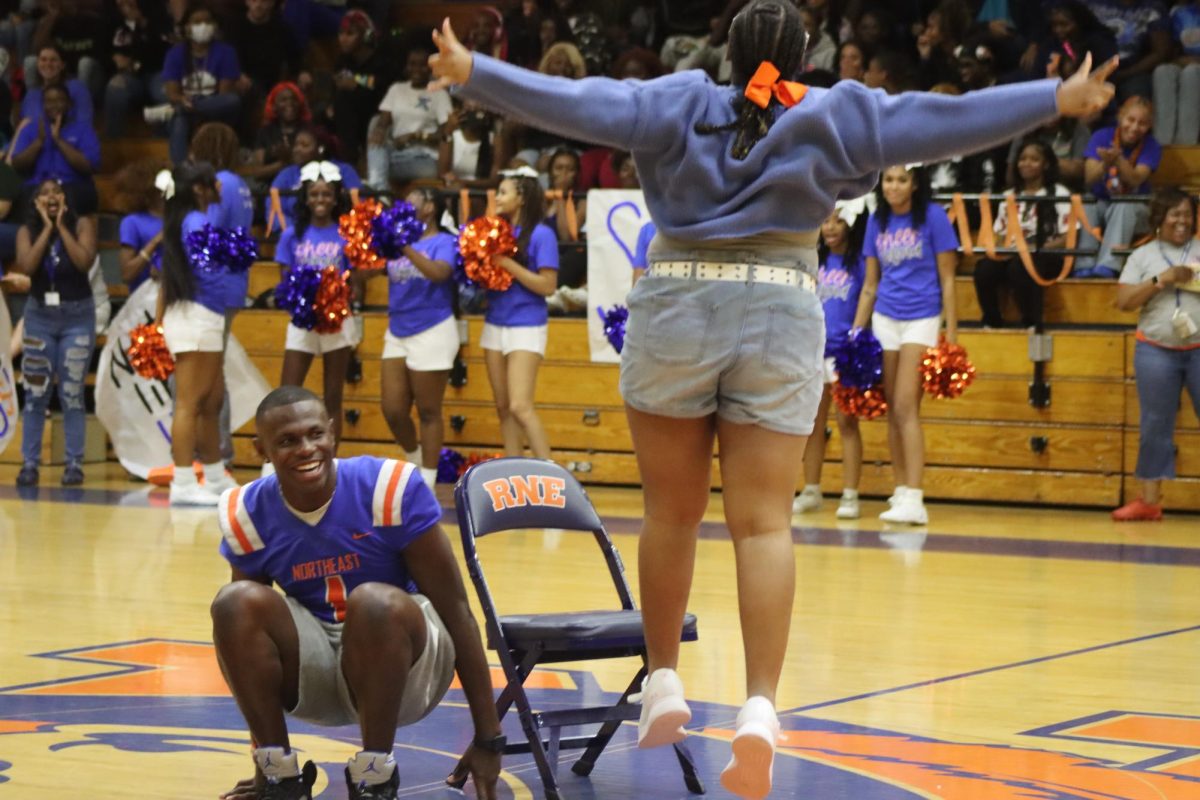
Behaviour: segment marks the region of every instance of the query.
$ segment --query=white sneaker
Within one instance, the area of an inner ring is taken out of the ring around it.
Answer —
[[[889,507],[893,506],[908,492],[908,487],[904,486],[895,486],[893,493],[886,501]]]
[[[857,496],[853,497],[842,496],[835,516],[839,519],[858,519],[860,516],[860,511],[859,500]]]
[[[902,524],[923,525],[928,524],[928,514],[922,499],[907,494],[893,506],[879,515],[879,519],[886,522]]]
[[[632,695],[629,700],[636,702],[640,700],[642,707],[638,728],[638,746],[643,749],[678,743],[687,736],[683,728],[691,719],[691,712],[684,698],[682,683],[675,670],[664,668],[656,670],[643,681],[643,691],[638,695]]]
[[[792,509],[795,514],[807,513],[815,511],[819,509],[822,503],[822,496],[818,490],[811,490],[807,487],[799,493],[794,499]]]
[[[175,110],[173,105],[166,103],[161,105],[147,106],[144,108],[143,115],[146,122],[150,124],[162,124],[167,122],[174,116]]]
[[[219,495],[212,492],[198,484],[180,486],[173,483],[170,487],[170,506],[216,506],[219,502]]]
[[[732,742],[732,758],[720,775],[721,785],[728,791],[747,800],[760,800],[767,797],[771,790],[773,775],[773,760],[780,729],[774,706],[765,697],[757,696],[749,698],[738,714],[736,732]]]
[[[226,471],[219,480],[203,483],[204,487],[210,492],[219,496],[226,490],[238,488],[241,485],[230,475]]]

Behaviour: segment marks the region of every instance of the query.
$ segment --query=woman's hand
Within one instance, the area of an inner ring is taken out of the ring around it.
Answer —
[[[1195,279],[1196,273],[1194,269],[1190,267],[1181,265],[1171,267],[1158,275],[1158,284],[1161,286],[1175,286],[1192,282]]]
[[[60,204],[54,222],[56,227],[62,227],[65,214],[67,210],[67,205],[65,197]]]
[[[48,227],[51,226],[52,222],[47,211],[45,199],[40,196],[35,199],[34,205],[44,225]]]
[[[60,141],[61,131],[63,124],[64,116],[60,114],[61,115],[56,116],[51,125],[51,136],[55,142]]]
[[[452,28],[449,18],[445,18],[440,31],[435,29],[431,35],[438,52],[429,57],[429,63],[435,79],[429,86],[430,91],[440,90],[464,83],[469,79],[473,66],[473,55],[458,39]]]
[[[1091,69],[1092,59],[1089,51],[1073,75],[1061,84],[1057,91],[1058,112],[1063,116],[1074,117],[1084,117],[1102,110],[1111,102],[1116,89],[1108,80],[1119,64],[1119,57],[1114,57],[1100,67],[1093,73]]]

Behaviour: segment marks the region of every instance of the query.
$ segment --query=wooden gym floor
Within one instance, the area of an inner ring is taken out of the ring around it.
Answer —
[[[1161,524],[1115,525],[1104,512],[932,504],[929,528],[885,530],[875,518],[883,504],[864,501],[862,521],[838,523],[829,500],[817,514],[795,518],[795,553],[799,580],[790,654],[779,696],[786,738],[776,759],[774,797],[871,800],[909,798],[1200,799],[1200,518],[1176,514]],[[15,467],[0,472],[0,798],[213,798],[248,774],[247,736],[212,660],[207,605],[229,572],[216,551],[218,535],[211,512],[169,509],[165,492],[127,481],[116,465],[93,465],[87,490],[61,490],[56,469],[46,469],[36,498],[12,488]],[[720,496],[715,494],[700,546],[692,608],[700,620],[700,642],[685,646],[681,672],[695,711],[690,741],[711,797],[726,797],[718,782],[744,681],[730,546],[720,525]],[[590,536],[550,531],[495,537],[482,543],[483,565],[505,612],[602,607],[610,601]],[[625,725],[588,780],[571,774],[567,759],[558,774],[566,798],[688,798],[670,752],[636,750],[632,725]],[[453,689],[441,709],[397,739],[403,797],[448,798],[460,795],[439,785],[470,735],[461,693]],[[537,707],[567,706],[621,690],[635,667],[625,660],[537,673],[531,697]],[[320,798],[343,798],[342,764],[355,749],[356,730],[296,726],[293,744],[321,766]],[[622,551],[634,585],[640,495],[633,490],[595,489],[591,494]],[[541,798],[541,787],[528,756],[505,762],[503,798]]]

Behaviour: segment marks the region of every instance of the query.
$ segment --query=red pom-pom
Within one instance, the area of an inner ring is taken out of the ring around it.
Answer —
[[[376,199],[368,198],[357,203],[350,211],[339,218],[339,233],[345,241],[344,252],[352,269],[385,269],[386,261],[378,255],[373,243],[372,221],[383,211],[383,207]]]
[[[327,266],[322,271],[322,276],[313,303],[317,318],[314,330],[323,334],[335,333],[341,330],[343,323],[350,313],[349,307],[351,295],[347,279],[349,272],[340,270],[335,266]]]
[[[975,377],[975,368],[968,358],[966,350],[960,345],[949,343],[943,340],[937,347],[926,350],[921,365],[922,381],[925,392],[938,399],[951,399],[959,397],[973,381]]]
[[[507,220],[499,217],[482,217],[470,221],[464,226],[459,238],[459,248],[467,277],[489,290],[503,291],[508,289],[513,281],[513,275],[497,263],[499,256],[514,256],[517,252],[517,246],[511,226]]]
[[[458,466],[458,475],[461,476],[471,467],[479,463],[501,457],[501,453],[480,453],[476,452],[468,455]]]
[[[833,386],[833,400],[838,409],[845,415],[870,420],[882,417],[887,413],[888,407],[885,399],[882,385],[877,385],[868,389],[860,389],[843,385],[839,383]]]
[[[162,327],[154,324],[145,324],[132,329],[129,334],[131,342],[127,352],[130,365],[139,376],[154,380],[166,380],[174,371],[174,360],[165,342]]]

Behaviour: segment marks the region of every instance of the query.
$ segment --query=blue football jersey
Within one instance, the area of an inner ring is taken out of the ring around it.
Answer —
[[[415,465],[401,461],[363,456],[336,461],[336,486],[330,505],[317,525],[308,525],[286,506],[275,474],[223,493],[218,508],[221,534],[220,552],[233,566],[250,577],[268,577],[320,619],[332,623],[344,621],[346,599],[356,586],[368,582],[384,582],[414,593],[417,589],[404,562],[403,551],[409,544],[441,520],[441,509]]]

